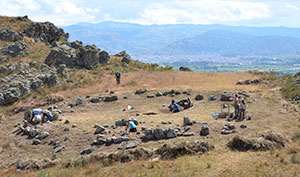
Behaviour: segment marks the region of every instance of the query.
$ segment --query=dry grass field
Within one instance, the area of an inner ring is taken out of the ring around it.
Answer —
[[[101,78],[101,82],[79,88],[57,92],[68,99],[59,106],[63,111],[61,117],[62,121],[42,125],[51,132],[51,137],[60,141],[67,147],[61,152],[56,154],[56,158],[65,161],[78,157],[81,150],[89,147],[96,137],[93,133],[95,123],[102,125],[113,125],[116,120],[123,118],[134,117],[145,123],[138,126],[139,132],[142,126],[150,128],[166,127],[170,125],[161,125],[162,121],[172,121],[172,127],[182,126],[184,116],[188,116],[193,120],[208,122],[211,128],[211,133],[205,137],[199,136],[201,125],[193,125],[190,131],[194,132],[196,136],[188,137],[180,137],[168,140],[152,141],[145,143],[139,142],[137,146],[149,149],[157,148],[165,144],[171,144],[196,140],[206,141],[212,144],[216,148],[203,155],[182,156],[173,160],[166,160],[148,159],[123,163],[118,162],[108,165],[96,161],[92,161],[82,166],[66,168],[60,163],[54,167],[36,171],[22,172],[17,172],[14,167],[2,169],[1,176],[300,176],[299,163],[293,162],[293,157],[300,155],[300,140],[293,140],[294,133],[298,131],[300,127],[298,107],[286,101],[282,98],[278,87],[264,84],[260,85],[234,85],[237,81],[255,78],[259,77],[246,73],[204,73],[182,72],[142,72],[129,72],[122,75],[120,86],[116,85],[113,75],[106,75]],[[23,118],[23,113],[19,113],[8,119],[1,120],[1,128],[4,132],[0,137],[1,142],[0,157],[3,165],[18,159],[31,158],[35,159],[46,158],[52,158],[51,147],[44,145],[32,146],[30,141],[21,136],[17,136],[11,133],[14,129],[14,125]],[[210,95],[220,94],[224,92],[236,93],[244,90],[250,95],[248,109],[253,118],[249,121],[233,122],[237,128],[237,132],[229,135],[221,135],[220,132],[223,126],[227,121],[223,119],[214,120],[211,113],[219,111],[223,102],[217,101],[206,101]],[[230,139],[237,135],[249,137],[257,137],[265,131],[273,131],[282,135],[290,141],[285,148],[254,152],[255,151],[240,152],[229,149],[226,145]],[[192,89],[190,97],[195,104],[194,108],[174,114],[169,112],[162,104],[168,104],[171,99],[179,100],[188,96],[182,95],[148,98],[147,95],[152,95],[159,91],[171,90],[169,89],[179,90]],[[90,103],[87,94],[91,97],[108,95],[107,90],[113,90],[120,100],[113,102]],[[94,148],[93,154],[117,151],[117,146],[113,145],[108,147],[103,146]],[[75,101],[76,97],[83,97],[83,105],[67,109],[67,103]],[[138,88],[148,88],[148,92],[141,95],[135,95],[134,91]],[[198,101],[193,100],[198,93],[204,95],[204,100]],[[126,129],[124,128],[112,130],[112,134]],[[247,124],[247,129],[241,129],[240,124]],[[131,140],[138,139],[137,135],[130,135]],[[64,137],[69,137],[71,141],[63,142]],[[157,115],[143,115],[148,112],[153,112]],[[128,105],[134,106],[132,110],[126,110]],[[64,128],[70,128],[70,132],[63,132]],[[70,120],[70,124],[64,124],[64,120]],[[71,124],[77,124],[77,128],[71,128]],[[60,128],[52,128],[58,124]],[[123,99],[126,95],[127,99]]]

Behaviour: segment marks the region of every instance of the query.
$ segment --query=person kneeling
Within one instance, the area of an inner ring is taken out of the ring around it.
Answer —
[[[176,104],[178,103],[174,104],[173,109],[174,107],[173,112],[174,113],[181,111],[180,110],[180,108],[178,104]]]
[[[129,119],[127,127],[129,127],[129,131],[132,132],[137,132],[136,126],[134,122],[130,120]]]

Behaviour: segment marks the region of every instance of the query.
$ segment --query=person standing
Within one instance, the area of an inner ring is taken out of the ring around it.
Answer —
[[[246,104],[244,99],[243,99],[240,104],[239,110],[240,114],[239,118],[240,116],[240,120],[244,120],[245,118],[245,114],[247,105]]]
[[[118,85],[120,84],[120,80],[121,74],[118,72],[115,73],[116,80]]]
[[[233,117],[237,118],[239,114],[239,99],[237,93],[234,98],[234,110],[235,116]]]

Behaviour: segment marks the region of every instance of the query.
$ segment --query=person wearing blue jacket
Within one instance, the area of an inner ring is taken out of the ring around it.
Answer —
[[[129,131],[132,132],[137,132],[136,126],[134,122],[132,120],[128,120],[128,124],[127,127],[129,127]]]

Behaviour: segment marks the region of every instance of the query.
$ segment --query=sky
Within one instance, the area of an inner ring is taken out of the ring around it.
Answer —
[[[300,0],[0,0],[0,15],[9,16],[21,16],[28,15],[31,20],[40,22],[49,21],[60,26],[64,26],[83,22],[94,23],[98,23],[104,21],[130,22],[148,25],[155,24],[216,24],[233,25],[256,26],[277,26],[300,27]]]

